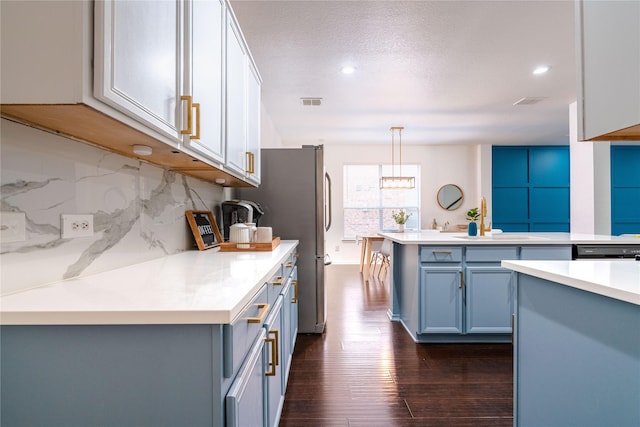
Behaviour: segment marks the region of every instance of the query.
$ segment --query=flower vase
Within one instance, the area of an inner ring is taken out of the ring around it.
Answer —
[[[477,223],[473,222],[470,222],[468,226],[468,236],[477,236],[478,231],[477,227]]]
[[[397,230],[402,233],[403,233],[405,229],[405,224],[398,224],[399,229]]]

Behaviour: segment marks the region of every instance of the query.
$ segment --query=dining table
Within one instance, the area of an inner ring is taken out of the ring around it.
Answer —
[[[370,274],[372,243],[376,241],[383,241],[384,237],[377,235],[370,234],[372,235],[364,235],[358,236],[358,240],[362,241],[361,255],[360,264],[360,270],[366,283],[369,280]]]

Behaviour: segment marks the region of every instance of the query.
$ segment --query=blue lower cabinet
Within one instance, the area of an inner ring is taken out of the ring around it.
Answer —
[[[531,260],[571,260],[571,245],[529,245],[525,246],[493,245],[443,246],[420,246],[417,252],[406,252],[417,257],[417,277],[404,277],[394,285],[394,295],[399,317],[416,342],[511,342],[512,322],[515,305],[517,279],[515,273],[500,266],[502,260],[526,259]],[[400,252],[396,262],[408,269],[401,274],[413,270],[412,260],[404,259],[405,252]]]
[[[476,266],[465,268],[465,275],[466,280],[465,287],[466,298],[465,325],[466,332],[470,334],[481,333],[511,333],[511,323],[514,310],[514,283],[515,273],[495,266]]]
[[[637,329],[640,324],[640,306],[520,273],[518,277],[514,351],[514,427],[564,427],[569,426],[592,427],[614,426],[619,427],[640,427],[640,334]]]
[[[298,299],[297,289],[298,285],[297,276],[297,269],[294,269],[283,290],[283,334],[282,338],[283,344],[283,349],[282,362],[284,374],[283,379],[283,389],[286,388],[286,384],[288,379],[298,330]]]
[[[277,299],[271,312],[265,321],[264,326],[266,335],[265,360],[266,358],[265,376],[264,417],[265,422],[263,426],[277,427],[284,401],[284,393],[285,389],[283,363],[284,359],[283,312],[283,297],[281,294]]]
[[[234,381],[229,391],[226,396],[226,427],[257,427],[265,425],[264,422],[266,387],[265,374],[265,339],[266,335],[265,330],[261,331],[244,364]]]
[[[462,304],[463,300],[462,277],[462,271],[460,267],[433,267],[427,266],[421,268],[419,296],[419,334],[443,333],[452,334],[462,333]]]

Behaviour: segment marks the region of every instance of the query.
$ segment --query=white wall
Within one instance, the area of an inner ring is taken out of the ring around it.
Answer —
[[[481,165],[481,148],[475,145],[456,145],[450,146],[428,145],[403,145],[403,163],[419,163],[421,167],[421,229],[430,228],[434,217],[440,225],[448,220],[451,224],[466,224],[465,216],[467,209],[480,206],[480,191],[490,187],[490,172],[488,184],[481,182],[486,175],[486,167]],[[375,145],[332,145],[325,145],[325,169],[332,176],[333,186],[333,226],[326,234],[326,249],[335,263],[358,263],[360,258],[360,247],[355,242],[343,240],[343,224],[342,220],[343,198],[343,165],[348,164],[390,164],[390,147]],[[436,200],[437,191],[441,186],[451,183],[461,187],[464,193],[464,204],[457,210],[449,212],[439,207]],[[489,207],[490,195],[485,193]]]
[[[570,141],[570,204],[571,214],[570,230],[574,233],[597,234],[607,235],[611,233],[611,203],[610,142],[602,142],[578,141],[577,103],[572,103],[569,107]]]

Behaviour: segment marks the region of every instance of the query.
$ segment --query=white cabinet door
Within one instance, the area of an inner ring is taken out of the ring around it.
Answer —
[[[578,139],[583,140],[591,139],[610,140],[622,139],[633,140],[640,139],[640,60],[640,1],[577,1],[577,15],[578,93]]]
[[[186,43],[187,47],[187,58],[185,78],[187,87],[185,92],[190,95],[194,106],[192,110],[191,133],[185,134],[184,139],[185,144],[211,159],[223,164],[225,157],[223,127],[223,53],[224,3],[218,0],[210,1],[194,1],[189,3],[188,12],[190,16],[190,26]]]
[[[140,1],[126,1],[105,0],[96,3],[95,12],[96,29],[95,80],[94,96],[129,116],[159,131],[177,141],[181,140],[181,108],[180,97],[182,86],[182,68],[183,0],[161,0],[152,2]]]
[[[247,75],[247,117],[246,122],[247,128],[246,149],[248,158],[250,162],[247,172],[247,180],[257,185],[260,184],[260,163],[261,129],[260,125],[261,79],[256,69],[250,61],[247,61],[248,70]]]
[[[248,164],[246,151],[246,126],[245,117],[246,105],[247,57],[242,36],[238,27],[231,13],[228,13],[227,23],[226,44],[226,131],[227,153],[227,166],[234,171],[245,176]]]

